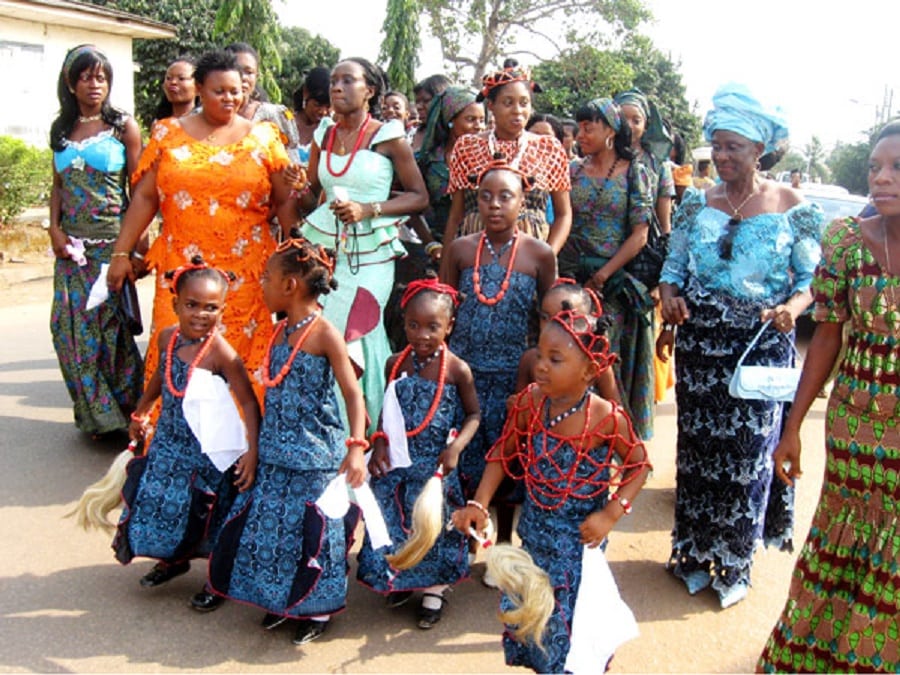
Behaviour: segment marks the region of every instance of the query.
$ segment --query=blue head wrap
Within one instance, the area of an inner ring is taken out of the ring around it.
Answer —
[[[735,83],[730,83],[720,87],[713,96],[713,109],[708,112],[704,121],[704,133],[707,141],[711,141],[713,134],[717,129],[734,132],[754,142],[762,143],[765,147],[764,154],[774,151],[788,138],[787,122],[779,108],[767,108],[753,96],[746,86]]]
[[[591,100],[584,106],[597,114],[617,133],[621,130],[622,122],[620,111],[618,106],[613,99],[606,97],[602,97]]]

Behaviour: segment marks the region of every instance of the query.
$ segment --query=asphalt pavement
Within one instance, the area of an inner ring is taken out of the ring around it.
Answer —
[[[497,612],[497,593],[480,584],[484,564],[476,563],[471,580],[459,584],[449,597],[443,620],[428,632],[415,627],[416,600],[397,610],[386,609],[382,599],[351,580],[347,611],[335,617],[324,637],[303,647],[293,646],[287,625],[268,633],[260,628],[261,611],[229,602],[214,613],[202,615],[188,607],[189,597],[203,586],[206,565],[198,561],[190,572],[157,589],[142,589],[137,581],[153,564],[145,559],[123,567],[114,560],[107,534],[80,531],[66,515],[87,485],[99,478],[125,444],[125,437],[96,443],[76,429],[49,335],[49,308],[52,286],[45,267],[10,282],[0,266],[0,543],[0,672],[196,672],[463,673],[526,672],[504,666]],[[607,552],[622,595],[637,617],[642,636],[620,648],[612,664],[612,672],[749,672],[784,603],[794,556],[770,550],[757,552],[751,591],[746,601],[722,611],[712,590],[692,597],[663,568],[669,552],[674,496],[675,410],[672,393],[657,409],[656,437],[647,445],[655,470],[629,516],[620,520]],[[824,400],[818,400],[803,430],[805,475],[798,494],[797,550],[806,534],[818,493],[824,462]],[[139,284],[145,311],[150,308],[151,283],[146,279]]]

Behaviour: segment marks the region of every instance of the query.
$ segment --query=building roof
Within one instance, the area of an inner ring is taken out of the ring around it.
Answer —
[[[7,17],[28,21],[88,29],[94,31],[147,39],[172,38],[176,37],[176,27],[172,25],[119,10],[74,0],[0,0],[0,17]]]

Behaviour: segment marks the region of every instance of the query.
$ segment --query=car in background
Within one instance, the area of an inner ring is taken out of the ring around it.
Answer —
[[[825,214],[825,224],[829,223],[836,219],[851,216],[858,216],[868,204],[868,198],[849,193],[845,188],[835,185],[813,184],[806,184],[801,186],[801,191],[807,200],[820,206]]]

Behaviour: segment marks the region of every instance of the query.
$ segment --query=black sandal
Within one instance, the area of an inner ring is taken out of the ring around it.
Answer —
[[[418,628],[425,630],[430,629],[442,619],[442,610],[447,601],[444,595],[432,593],[423,593],[423,604],[425,597],[429,597],[438,598],[441,602],[440,608],[435,609],[431,609],[421,605],[418,611]]]
[[[161,585],[178,576],[187,573],[190,569],[190,561],[185,561],[170,563],[160,561],[145,575],[140,580],[140,585],[144,587],[153,587]]]

